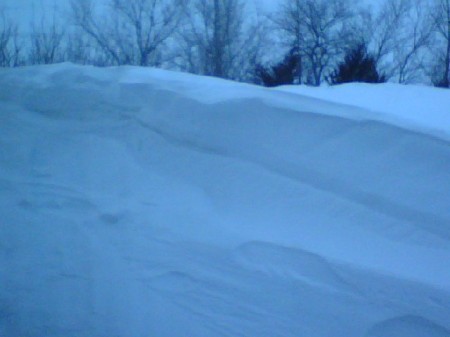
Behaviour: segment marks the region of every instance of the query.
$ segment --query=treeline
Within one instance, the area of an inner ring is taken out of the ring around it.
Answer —
[[[283,84],[298,84],[319,85],[324,82],[337,83],[356,81],[376,82],[393,81],[400,83],[423,83],[450,88],[450,0],[387,0],[376,10],[348,0],[280,0],[277,8],[269,13],[263,13],[258,8],[258,2],[239,0],[106,0],[105,4],[90,0],[72,0],[69,10],[47,10],[41,15],[34,15],[28,30],[6,10],[0,11],[0,67],[8,67],[65,62],[103,66],[133,65],[158,67],[272,86]]]

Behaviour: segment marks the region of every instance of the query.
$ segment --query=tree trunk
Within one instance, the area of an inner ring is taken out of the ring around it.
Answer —
[[[214,50],[213,51],[213,56],[214,60],[213,67],[214,67],[213,71],[213,75],[219,77],[224,77],[223,70],[223,54],[222,47],[223,49],[222,38],[223,31],[222,22],[222,15],[220,7],[220,0],[214,0],[214,32],[213,37],[214,41],[213,46]]]
[[[446,0],[446,17],[447,23],[446,21],[447,27],[447,39],[446,44],[447,44],[445,60],[445,71],[443,81],[443,85],[446,87],[450,87],[450,0]]]

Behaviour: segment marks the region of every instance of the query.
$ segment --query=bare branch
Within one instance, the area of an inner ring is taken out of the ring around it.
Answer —
[[[3,10],[0,10],[0,67],[14,67],[18,66],[22,64],[22,46],[19,40],[19,36],[18,27],[6,14]]]
[[[63,40],[65,36],[65,30],[64,28],[57,18],[58,13],[56,8],[54,7],[51,20],[48,20],[45,14],[42,14],[37,23],[36,20],[32,20],[31,26],[30,41],[31,43],[29,51],[29,62],[32,64],[48,64],[65,61],[62,48]]]

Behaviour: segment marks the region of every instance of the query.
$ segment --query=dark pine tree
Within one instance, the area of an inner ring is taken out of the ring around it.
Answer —
[[[354,48],[348,51],[345,56],[344,61],[339,64],[329,78],[329,83],[334,85],[337,84],[353,82],[381,83],[387,81],[384,75],[378,73],[376,66],[376,61],[374,57],[367,52],[367,48],[364,43],[360,43]]]
[[[283,85],[293,84],[295,77],[299,64],[299,57],[297,52],[293,48],[285,57],[282,62],[271,67],[265,67],[259,64],[256,68],[256,74],[258,79],[262,82],[264,86],[273,87]]]
[[[450,88],[450,79],[447,77],[443,77],[442,79],[433,82],[434,86],[440,88]]]

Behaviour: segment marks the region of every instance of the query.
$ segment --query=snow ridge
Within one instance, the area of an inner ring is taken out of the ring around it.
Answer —
[[[355,85],[339,87],[333,95],[325,87],[307,93],[304,88],[265,89],[221,80],[156,70],[127,67],[103,69],[65,64],[0,71],[0,167],[0,336],[169,336],[285,336],[450,337],[450,143],[441,113],[448,96],[432,90],[422,90],[423,100],[416,98],[418,106],[434,101],[428,120],[413,111],[407,117],[400,105],[407,90],[414,94],[417,88]],[[370,112],[354,95],[392,95],[399,94],[398,110],[380,103]]]

